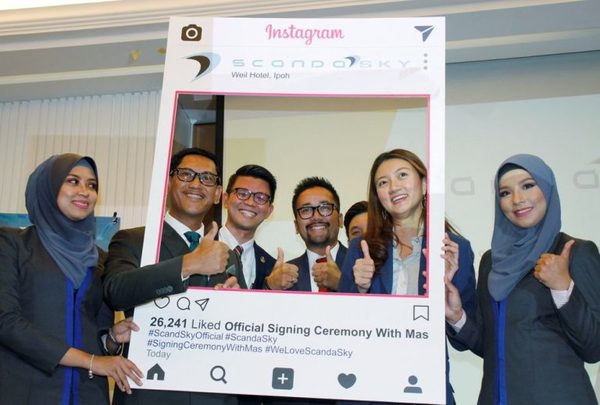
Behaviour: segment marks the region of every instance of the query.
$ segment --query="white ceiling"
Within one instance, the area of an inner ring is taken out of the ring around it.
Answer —
[[[489,0],[473,1],[451,0],[380,0],[362,1],[340,0],[152,0],[118,0],[113,2],[4,11],[0,12],[0,102],[75,95],[101,94],[160,89],[162,77],[168,18],[174,15],[192,16],[318,18],[355,18],[429,16],[446,16],[447,38],[447,62],[454,63],[600,50],[600,0]]]

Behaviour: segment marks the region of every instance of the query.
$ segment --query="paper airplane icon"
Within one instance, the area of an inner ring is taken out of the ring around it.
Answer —
[[[205,310],[208,304],[209,300],[210,299],[207,298],[203,299],[195,300],[195,302],[201,309],[203,311]]]
[[[415,26],[414,28],[418,30],[422,34],[422,38],[423,42],[425,42],[433,30],[434,28],[434,26]]]

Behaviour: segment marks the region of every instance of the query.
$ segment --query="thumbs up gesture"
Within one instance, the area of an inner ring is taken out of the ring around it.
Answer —
[[[182,277],[186,278],[193,274],[210,275],[220,274],[224,272],[229,256],[229,248],[225,243],[215,240],[218,230],[217,224],[213,221],[210,229],[201,240],[199,246],[192,252],[183,256],[182,269]]]
[[[555,290],[567,290],[569,287],[572,279],[571,278],[569,270],[569,258],[571,253],[571,249],[575,241],[570,239],[564,246],[560,255],[548,253],[542,254],[538,260],[534,269],[534,277],[548,288]]]
[[[265,280],[267,287],[273,290],[283,290],[291,288],[297,281],[299,270],[297,266],[289,263],[286,263],[284,259],[284,253],[282,248],[278,248],[278,253],[276,262],[269,276]]]
[[[355,282],[358,288],[359,292],[365,293],[369,290],[375,270],[374,262],[370,256],[368,244],[365,240],[361,240],[361,247],[364,257],[361,259],[357,259],[353,267],[353,273]]]
[[[326,246],[325,258],[317,260],[312,269],[312,276],[317,285],[321,288],[337,291],[341,275],[341,271],[337,265],[331,253],[331,246]]]

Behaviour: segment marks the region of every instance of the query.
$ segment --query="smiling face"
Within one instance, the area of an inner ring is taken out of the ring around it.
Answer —
[[[339,211],[339,207],[336,207],[331,215],[324,217],[315,209],[313,216],[307,219],[302,219],[296,211],[294,221],[297,233],[301,236],[305,243],[307,248],[317,253],[323,253],[327,245],[332,246],[337,243],[339,231],[343,222],[343,217]],[[334,195],[328,190],[322,187],[313,187],[305,190],[299,194],[294,208],[297,209],[304,206],[318,206],[324,203],[336,205]]]
[[[515,225],[522,228],[529,228],[538,224],[544,217],[547,209],[547,205],[545,197],[542,191],[530,174],[525,169],[514,169],[507,172],[500,178],[498,188],[500,208],[508,220]]]
[[[97,199],[97,179],[92,169],[86,166],[75,166],[68,174],[60,188],[57,197],[57,206],[64,216],[73,221],[79,221],[86,218],[93,213]]]
[[[378,198],[385,211],[397,222],[407,223],[415,227],[417,226],[423,209],[422,203],[426,190],[426,179],[420,177],[418,173],[410,163],[402,159],[393,158],[383,161],[377,169],[375,173],[374,180]]]
[[[366,234],[367,226],[367,215],[369,215],[365,212],[356,215],[353,217],[348,226],[348,238],[350,242],[353,238],[362,237]]]
[[[206,186],[201,183],[199,178],[196,176],[192,182],[185,182],[180,180],[174,175],[170,177],[168,192],[170,205],[168,210],[172,216],[193,230],[199,229],[202,224],[202,220],[211,207],[219,203],[222,190],[221,185],[210,186]],[[185,156],[177,168],[185,168],[190,169],[198,173],[204,172],[217,173],[216,165],[213,161],[205,156],[191,154]]]
[[[223,202],[227,212],[227,220],[226,225],[229,230],[233,232],[236,230],[254,233],[258,227],[273,211],[273,206],[270,201],[262,205],[257,204],[252,196],[245,200],[241,200],[236,196],[235,188],[243,188],[248,190],[253,193],[260,192],[270,196],[272,194],[268,183],[264,180],[249,176],[238,176],[231,188],[231,193],[223,193]]]

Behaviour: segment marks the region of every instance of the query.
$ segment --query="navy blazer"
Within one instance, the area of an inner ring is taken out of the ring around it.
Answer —
[[[275,265],[276,259],[270,255],[261,247],[254,241],[254,248],[256,268],[256,276],[254,282],[250,288],[253,289],[262,289],[266,278],[270,273]]]
[[[469,241],[458,234],[449,233],[450,238],[459,245],[459,269],[454,276],[452,281],[460,293],[464,310],[470,318],[475,314],[476,301],[474,269],[473,265],[474,255]],[[358,293],[358,289],[354,281],[353,268],[355,261],[363,256],[359,238],[355,238],[350,245],[342,270],[342,275],[339,287],[339,292],[351,292]],[[393,283],[393,248],[391,242],[388,251],[388,258],[382,267],[374,276],[368,293],[375,294],[391,294]],[[419,284],[418,289],[419,295],[424,295],[425,276],[421,273],[426,269],[426,256],[421,253],[420,262]],[[447,404],[454,404],[453,390],[449,380],[449,366],[448,355],[446,355],[446,390]],[[452,346],[457,350],[461,351],[468,350],[467,346],[455,340],[451,340]],[[422,248],[426,248],[426,238],[423,238]]]
[[[286,291],[311,291],[311,277],[312,279],[311,270],[308,264],[308,256],[306,250],[302,255],[289,261],[288,263],[298,266],[299,270],[298,280],[297,283]],[[335,261],[341,271],[348,249],[338,242],[339,246]]]

